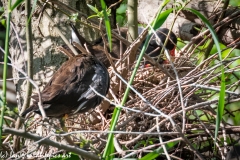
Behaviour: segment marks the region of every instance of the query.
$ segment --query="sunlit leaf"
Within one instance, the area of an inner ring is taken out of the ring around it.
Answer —
[[[157,16],[159,17],[156,17],[156,23],[153,29],[155,30],[162,26],[162,25],[166,20],[169,15],[173,10],[174,9],[169,9],[162,12],[162,13]]]
[[[112,41],[111,38],[112,40],[111,35],[111,27],[109,18],[107,12],[107,8],[105,3],[104,0],[100,0],[102,9],[103,10],[104,18],[104,19],[106,30],[107,35],[108,39],[110,52],[112,51]]]
[[[98,14],[99,12],[97,8],[89,4],[86,5],[94,12]]]

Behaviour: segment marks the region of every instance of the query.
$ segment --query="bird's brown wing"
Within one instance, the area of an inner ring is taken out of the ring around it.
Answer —
[[[74,91],[77,87],[82,86],[84,91],[84,87],[90,85],[90,81],[89,83],[85,80],[86,81],[82,81],[83,78],[91,80],[94,73],[92,66],[94,62],[91,56],[86,56],[82,54],[70,59],[61,66],[47,84],[42,92],[42,98],[43,104],[53,103],[57,101],[59,103],[71,103],[71,101],[75,101],[78,98]],[[35,96],[32,98],[38,101],[38,97]],[[88,76],[87,78],[85,77]]]

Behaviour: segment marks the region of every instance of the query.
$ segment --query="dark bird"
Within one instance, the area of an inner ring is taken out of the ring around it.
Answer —
[[[160,28],[156,30],[156,34],[152,34],[151,38],[149,42],[149,44],[145,52],[151,57],[155,59],[156,60],[158,59],[158,55],[159,56],[162,49],[162,47],[166,40],[168,34],[170,32],[169,39],[168,40],[166,44],[166,49],[169,50],[171,56],[175,57],[175,51],[177,40],[177,38],[175,34],[171,31],[171,32],[166,28]],[[159,63],[163,63],[165,61],[162,59],[160,59]],[[149,62],[145,62],[145,65],[149,64]],[[157,34],[157,38],[156,36]],[[143,43],[144,45],[144,42]]]
[[[100,94],[104,96],[107,94],[109,87],[110,81],[108,72],[106,68],[98,59],[93,56],[84,54],[82,54],[72,57],[61,66],[53,76],[47,84],[41,93],[42,95],[43,108],[44,108],[47,117],[59,117],[69,114],[69,115],[77,113],[85,112],[92,108],[94,108],[102,102],[102,98],[95,93],[91,88],[91,87]],[[26,110],[22,114],[23,117],[28,113],[32,111],[36,113],[41,114],[38,106],[38,95],[34,95],[32,98],[34,99],[34,103]]]
[[[152,36],[150,40],[149,45],[146,51],[147,53],[151,53],[152,51],[158,47],[163,47],[161,46],[165,43],[168,33],[170,32],[169,38],[169,39],[166,45],[166,49],[168,49],[169,50],[171,55],[174,56],[175,56],[175,51],[177,40],[177,38],[175,34],[171,31],[172,32],[168,31],[170,30],[166,28],[160,28],[156,30],[156,34],[152,34]],[[157,35],[159,39],[156,38],[156,35]],[[160,38],[161,44],[159,41]],[[155,56],[157,56],[156,54]]]
[[[110,65],[110,63],[105,54],[104,49],[104,45],[103,40],[102,38],[98,38],[98,39],[92,42],[87,42],[78,32],[76,28],[72,25],[73,30],[75,31],[76,35],[80,41],[79,43],[82,44],[86,44],[90,52],[98,59],[108,68]],[[147,54],[156,60],[157,60],[162,48],[162,46],[165,42],[169,31],[169,29],[165,28],[160,28],[156,30],[156,34],[152,34],[149,44],[145,52]],[[170,52],[171,56],[175,57],[175,47],[177,42],[177,38],[175,34],[171,31],[170,34],[166,47]],[[114,59],[119,59],[120,57],[120,42],[117,38],[113,37],[112,38],[112,43],[113,49],[112,47],[112,52],[109,52],[111,56]],[[123,27],[121,28],[120,29],[120,33],[123,38],[126,38],[128,30],[127,28]],[[122,45],[122,49],[124,53],[127,48],[127,45],[123,43]],[[138,33],[139,31],[139,35],[143,30],[143,28],[139,28]],[[163,60],[162,60],[158,62],[163,64],[164,60]],[[143,41],[143,43],[140,48],[141,49],[145,41]],[[146,65],[151,63],[145,62]],[[119,31],[115,30],[113,31],[117,32]],[[157,35],[158,38],[156,38],[156,35]]]

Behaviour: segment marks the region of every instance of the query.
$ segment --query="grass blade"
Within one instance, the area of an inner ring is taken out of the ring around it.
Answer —
[[[105,24],[106,30],[107,35],[109,44],[110,52],[112,51],[112,41],[111,38],[112,40],[111,35],[111,28],[110,21],[108,16],[106,4],[105,4],[104,0],[100,0],[102,9],[103,11]]]
[[[141,62],[143,56],[145,52],[146,48],[151,36],[151,32],[150,32],[147,37],[145,41],[145,43],[138,58],[137,62],[134,68],[134,70],[132,74],[128,83],[130,85],[131,85],[134,79]],[[111,132],[108,136],[108,139],[105,150],[103,155],[103,159],[112,159],[113,157],[108,156],[114,152],[113,139],[113,135]],[[117,123],[117,121],[121,111],[121,108],[118,107],[120,106],[116,106],[116,107],[114,110],[110,127],[110,131],[114,131],[115,127]],[[162,21],[162,19],[166,19],[166,17],[164,17],[170,15],[168,14],[164,14],[165,16],[160,16],[161,13],[163,8],[169,1],[170,0],[166,0],[160,7],[159,11],[157,15],[158,19],[157,17],[152,24],[152,27],[155,28],[159,21]],[[128,95],[130,91],[130,87],[128,86],[125,91],[123,98],[121,102],[121,106],[124,106],[125,102],[127,101]]]
[[[0,123],[0,137],[2,137],[3,118],[6,107],[7,107],[6,98],[7,83],[6,81],[7,75],[7,71],[8,65],[7,65],[9,49],[9,39],[10,28],[11,12],[11,0],[9,0],[8,3],[7,21],[6,35],[5,42],[5,51],[4,60],[3,77],[3,92],[1,96],[2,100],[1,112]],[[2,146],[2,138],[0,138],[0,146]]]
[[[23,2],[25,1],[23,0],[17,0],[10,9],[10,11],[12,11],[17,7]]]
[[[215,143],[218,133],[224,110],[225,99],[225,81],[224,68],[222,64],[221,66],[221,83],[220,94],[218,103],[217,114],[216,124],[215,135]],[[199,17],[205,24],[208,28],[210,32],[211,33],[215,44],[217,49],[220,61],[222,62],[222,56],[220,47],[218,39],[216,34],[213,28],[208,20],[199,12],[193,9],[190,8],[186,8],[184,9],[190,11]]]
[[[150,153],[149,153],[140,159],[141,160],[148,160],[157,158],[157,157],[163,153],[164,153],[164,151],[162,147],[158,149],[157,149]],[[177,144],[178,144],[178,141],[174,142],[170,142],[165,145],[167,150],[171,149],[172,148]]]

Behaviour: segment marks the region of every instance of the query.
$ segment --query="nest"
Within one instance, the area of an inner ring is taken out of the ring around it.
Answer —
[[[114,143],[116,151],[115,157],[135,157],[140,158],[152,151],[165,146],[174,145],[166,152],[171,157],[177,157],[183,159],[193,159],[194,157],[210,159],[214,157],[218,159],[229,156],[228,151],[234,149],[230,147],[238,142],[239,136],[239,130],[228,122],[235,117],[239,111],[238,107],[233,107],[240,101],[239,90],[239,66],[235,64],[239,57],[233,57],[223,62],[225,73],[226,91],[225,102],[224,119],[221,124],[216,143],[214,142],[214,136],[216,117],[217,116],[216,109],[218,105],[221,80],[220,62],[216,62],[217,55],[213,55],[202,63],[196,66],[191,59],[185,58],[176,58],[173,65],[168,64],[164,65],[164,69],[176,78],[174,80],[169,78],[162,70],[155,67],[143,68],[139,68],[132,86],[136,90],[131,90],[127,100],[121,111],[114,134],[115,136]],[[51,122],[41,122],[34,120],[26,130],[36,133],[41,132],[41,136],[45,137],[47,136],[56,141],[63,143],[69,143],[68,138],[77,146],[87,151],[98,154],[102,154],[105,148],[111,121],[113,111],[115,106],[105,102],[100,107],[88,113],[75,115],[67,118],[65,125],[69,134],[67,138],[62,135],[56,134],[62,130],[59,121],[55,120]],[[116,76],[114,81],[111,82],[111,90],[106,98],[114,104],[119,104],[123,97],[126,86],[124,82],[118,83]],[[21,150],[27,153],[31,151],[41,151],[41,154],[49,154],[54,155],[65,152],[49,146],[41,146],[41,150],[36,145],[34,149],[29,149]],[[131,68],[125,78],[128,80],[132,73]],[[217,151],[215,154],[212,147],[216,144]],[[108,107],[103,113],[101,107]],[[214,61],[215,65],[207,65]],[[33,143],[25,141],[25,145]],[[164,158],[164,153],[158,156]],[[114,91],[114,87],[119,89]],[[41,126],[40,130],[36,129]],[[234,83],[227,83],[234,81]]]

